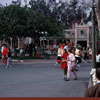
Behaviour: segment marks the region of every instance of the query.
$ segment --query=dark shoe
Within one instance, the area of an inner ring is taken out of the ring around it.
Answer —
[[[70,79],[65,79],[65,81],[70,81]]]
[[[68,78],[65,77],[62,79],[66,80]]]
[[[77,78],[74,78],[74,80],[77,80]]]
[[[75,71],[78,71],[78,69],[75,69]]]

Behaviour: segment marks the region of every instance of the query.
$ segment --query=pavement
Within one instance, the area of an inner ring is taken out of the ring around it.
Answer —
[[[69,81],[64,81],[63,78],[63,70],[60,69],[60,65],[54,66],[54,65],[56,61],[55,59],[52,59],[48,60],[33,60],[21,62],[13,62],[13,66],[14,67],[5,69],[5,65],[1,64],[0,65],[0,97],[84,97],[84,95],[85,91],[88,86],[89,80],[90,79],[89,75],[91,68],[91,63],[82,63],[80,67],[78,67],[79,71],[77,72],[78,78],[78,80],[74,80],[74,77],[72,73],[71,74],[71,80]]]

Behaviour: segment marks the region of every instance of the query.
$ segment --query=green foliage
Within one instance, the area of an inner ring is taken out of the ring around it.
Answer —
[[[59,26],[56,21],[49,16],[47,16],[36,11],[33,10],[33,9],[17,6],[19,5],[12,5],[2,8],[0,8],[0,37],[4,38],[11,37],[21,37],[26,36],[24,37],[30,36],[34,38],[38,37],[38,38],[42,35],[41,32],[48,32],[49,37],[50,36],[54,34],[56,34],[60,31],[61,31],[63,30],[59,30]]]
[[[8,6],[1,9],[3,9],[3,17],[1,18],[2,22],[1,20],[2,26],[2,33],[0,32],[2,34],[6,35],[5,36],[5,38],[9,36],[9,37],[13,37],[17,36],[15,37],[19,36],[19,37],[24,35],[25,27],[25,26],[27,22],[27,15],[26,17],[27,13],[27,10],[24,10],[26,9],[18,6],[10,5],[12,6]]]
[[[42,32],[46,32],[48,33],[47,36],[63,36],[63,29],[66,28],[70,28],[73,21],[78,21],[80,22],[82,18],[85,19],[86,19],[86,11],[88,8],[84,3],[80,4],[80,6],[78,0],[71,0],[69,4],[67,1],[65,3],[63,2],[56,3],[55,0],[49,0],[47,4],[44,0],[30,0],[29,5],[30,3],[30,7],[28,8],[27,6],[23,7],[21,7],[18,5],[10,5],[5,7],[1,7],[0,10],[0,37],[3,38],[14,37],[12,38],[19,37],[25,37],[29,36],[34,38],[38,38],[43,35]]]

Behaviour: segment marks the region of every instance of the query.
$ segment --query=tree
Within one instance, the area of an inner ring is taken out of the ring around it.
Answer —
[[[81,3],[77,0],[70,0],[70,3],[66,2],[58,2],[57,4],[56,0],[49,0],[47,4],[44,0],[32,0],[29,2],[30,6],[29,9],[27,6],[23,7],[21,7],[18,5],[10,5],[5,7],[1,7],[0,10],[0,35],[2,38],[6,38],[11,37],[14,39],[12,40],[17,40],[14,38],[21,37],[27,37],[27,36],[31,37],[35,39],[39,39],[39,37],[43,36],[42,32],[47,32],[48,34],[46,35],[51,36],[59,36],[63,35],[63,29],[70,28],[71,28],[73,21],[75,21],[80,22],[82,18],[84,22],[85,21],[87,17],[86,9],[87,11],[88,7],[83,3],[85,2],[81,2]]]
[[[18,6],[14,6],[12,5],[10,6],[4,7],[2,11],[2,17],[0,19],[1,19],[2,27],[2,33],[6,35],[8,38],[8,36],[11,37],[16,37],[14,36],[18,37],[16,36],[20,37],[25,34],[22,34],[26,31],[24,31],[25,29],[25,25],[27,21],[27,11],[25,9]]]
[[[6,37],[4,38],[12,37],[15,41],[16,39],[14,38],[20,37],[20,38],[24,36],[25,37],[29,36],[33,38],[40,38],[38,37],[42,36],[41,32],[47,32],[48,34],[48,36],[56,35],[57,33],[57,36],[59,32],[62,31],[60,27],[55,19],[51,19],[53,18],[50,16],[45,15],[44,13],[40,13],[32,9],[24,7],[20,7],[19,5],[9,5],[11,6],[4,7],[2,11],[1,13],[0,11],[1,16],[0,17],[1,23],[0,21],[2,29],[0,29],[1,33],[3,33]]]
[[[51,6],[53,7],[52,16],[54,18],[58,21],[59,25],[61,22],[61,25],[66,27],[69,28],[71,27],[73,22],[81,22],[81,18],[82,19],[85,21],[86,20],[87,12],[85,11],[87,11],[89,7],[84,3],[84,0],[83,2],[79,2],[79,0],[70,0],[70,3],[67,2],[69,1],[64,2],[52,3],[56,6]],[[54,2],[52,0],[50,1]]]
[[[51,13],[51,12],[48,6],[44,0],[36,0],[38,1],[34,0],[31,0],[29,3],[31,7],[31,9],[37,12],[38,13],[45,15],[45,16],[49,16]]]
[[[24,35],[27,21],[27,10],[24,8],[17,5],[9,5],[11,6],[7,6],[3,8],[1,9],[3,9],[1,14],[0,12],[0,14],[3,16],[1,17],[0,18],[1,22],[1,26],[0,33],[4,35],[1,36],[1,38],[9,39],[7,38],[12,37],[13,38],[14,48],[16,52],[16,41],[17,37],[21,37],[25,35],[25,33]]]

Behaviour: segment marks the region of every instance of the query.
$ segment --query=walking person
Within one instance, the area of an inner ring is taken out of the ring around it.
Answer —
[[[3,60],[4,64],[7,65],[7,61],[8,53],[8,49],[6,44],[4,44],[3,52],[2,53],[4,57]]]
[[[24,53],[24,49],[22,47],[20,50],[20,60],[21,58],[20,62],[23,62]]]
[[[98,49],[97,52],[96,59],[96,63],[97,67],[99,67],[100,69],[100,49]]]
[[[69,46],[68,48],[69,41],[68,40],[64,40],[64,45],[65,43],[64,49],[68,50]]]
[[[11,50],[9,48],[8,53],[7,64],[6,68],[10,67],[11,68],[12,67],[11,62]]]
[[[65,70],[64,71],[64,77],[62,78],[66,79],[67,77],[67,62],[66,62],[68,55],[68,53],[66,49],[64,49],[64,52],[62,56],[61,57],[62,61],[61,59],[61,69]]]
[[[0,49],[0,62],[2,57],[1,52],[1,47]]]
[[[75,77],[74,80],[77,80],[77,76],[75,68],[75,58],[74,54],[73,54],[71,49],[69,49],[68,52],[69,55],[67,59],[67,67],[68,65],[67,72],[67,79],[64,81],[69,81],[70,79],[70,72],[72,71]]]
[[[1,63],[5,62],[4,61],[4,55],[3,51],[4,47],[4,44],[2,44],[1,51]]]
[[[89,59],[91,63],[92,60],[92,48],[89,48]]]
[[[55,66],[59,63],[61,63],[61,57],[63,53],[63,50],[64,46],[60,44],[58,50],[57,58]]]
[[[84,58],[83,56],[85,63],[87,63],[88,55],[88,53],[85,47],[83,51],[84,53]]]
[[[76,61],[75,61],[78,67],[79,67],[81,62],[82,62],[81,58],[82,54],[80,49],[76,48],[75,53],[75,55]]]

